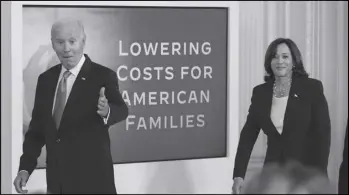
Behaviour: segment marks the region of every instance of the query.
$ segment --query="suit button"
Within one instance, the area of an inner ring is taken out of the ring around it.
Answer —
[[[60,139],[58,139],[57,138],[56,143],[60,143]]]

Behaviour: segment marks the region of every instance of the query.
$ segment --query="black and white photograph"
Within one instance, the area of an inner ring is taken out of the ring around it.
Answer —
[[[2,193],[23,194],[27,193],[52,194],[104,193],[113,194],[209,194],[291,193],[314,194],[346,194],[348,189],[347,161],[348,83],[348,2],[340,1],[325,2],[309,1],[230,2],[224,1],[162,1],[64,2],[33,1],[29,2],[1,2],[2,90]]]

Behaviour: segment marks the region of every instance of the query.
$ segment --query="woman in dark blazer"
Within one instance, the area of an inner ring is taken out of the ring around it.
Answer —
[[[301,54],[295,43],[291,39],[278,38],[271,43],[266,51],[264,64],[267,75],[265,77],[265,83],[254,87],[247,120],[241,132],[235,160],[233,193],[240,193],[251,153],[261,128],[268,138],[268,146],[264,166],[269,163],[275,163],[284,164],[291,161],[295,161],[300,163],[317,169],[327,176],[327,167],[330,148],[331,132],[330,120],[328,106],[323,91],[323,87],[321,81],[314,79],[308,78],[308,75],[304,69]]]

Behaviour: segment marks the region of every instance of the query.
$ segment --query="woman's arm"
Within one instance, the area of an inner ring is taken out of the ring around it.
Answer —
[[[240,134],[239,145],[238,143],[237,153],[235,159],[233,178],[239,177],[244,178],[252,150],[253,148],[260,131],[260,128],[256,120],[255,115],[257,114],[258,110],[256,110],[256,99],[257,101],[256,92],[256,86],[253,90],[253,94],[251,100],[251,104],[249,108],[249,111],[246,122]]]

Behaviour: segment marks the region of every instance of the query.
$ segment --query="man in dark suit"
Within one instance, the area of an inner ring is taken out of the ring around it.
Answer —
[[[338,193],[341,194],[348,194],[348,127],[347,125],[346,132],[345,140],[344,144],[343,157],[342,162],[340,167],[339,176]]]
[[[14,183],[16,189],[19,194],[28,192],[22,189],[37,165],[37,160],[44,144],[47,150],[46,169],[47,189],[48,193],[116,193],[113,165],[110,147],[110,140],[108,130],[110,126],[123,120],[128,116],[128,109],[118,89],[118,81],[116,73],[108,68],[93,62],[87,55],[83,53],[86,40],[83,25],[78,21],[71,19],[63,19],[52,25],[51,38],[52,45],[61,63],[51,68],[39,76],[31,122],[23,144],[23,154],[20,159],[19,171]]]

